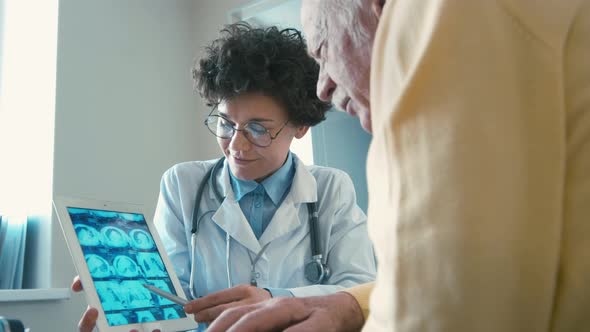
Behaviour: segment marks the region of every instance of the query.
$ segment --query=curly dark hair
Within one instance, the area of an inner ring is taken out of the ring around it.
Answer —
[[[244,22],[239,22],[225,27],[221,32],[222,37],[213,41],[206,49],[206,55],[192,70],[195,88],[207,102],[211,106],[245,93],[257,93],[271,97],[287,110],[289,121],[295,125],[313,126],[324,120],[326,111],[330,108],[330,103],[323,102],[316,96],[316,88],[320,66],[308,55],[305,42],[300,32],[295,29],[286,29],[280,30],[276,27],[255,28]]]

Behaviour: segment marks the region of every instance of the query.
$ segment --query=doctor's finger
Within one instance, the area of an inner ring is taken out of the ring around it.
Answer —
[[[199,312],[194,313],[194,317],[197,322],[204,322],[208,323],[211,322],[221,315],[224,311],[234,307],[240,306],[243,303],[239,302],[231,302],[233,303],[224,304],[202,310]]]
[[[98,316],[98,310],[89,306],[84,313],[78,325],[79,332],[92,332],[96,324],[96,323]]]
[[[190,302],[184,306],[185,312],[190,313],[197,313],[209,308],[228,303],[241,300],[249,295],[249,287],[253,287],[248,285],[240,285],[212,293],[205,296],[197,299]]]
[[[75,292],[79,292],[83,290],[83,287],[80,279],[79,276],[75,276],[77,277],[74,277],[71,287],[71,289]]]

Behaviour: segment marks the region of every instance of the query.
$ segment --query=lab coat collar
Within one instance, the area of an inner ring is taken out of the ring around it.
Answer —
[[[299,218],[299,209],[306,208],[305,204],[311,202],[317,202],[317,183],[315,177],[310,173],[302,162],[295,156],[295,173],[290,191],[287,195],[284,200],[275,213],[271,221],[260,238],[260,245],[263,246],[267,243],[272,241],[288,233],[301,226],[307,219],[303,221]],[[303,215],[307,216],[307,212]]]
[[[315,178],[294,153],[295,173],[289,192],[275,213],[271,221],[258,241],[255,236],[238,203],[232,190],[226,161],[216,177],[218,187],[225,198],[212,218],[214,222],[234,239],[254,253],[258,253],[264,245],[288,233],[301,226],[303,221],[299,219],[299,208],[307,208],[304,204],[317,201],[317,183]],[[209,198],[215,199],[213,189],[209,188]],[[261,257],[265,259],[265,254]]]
[[[294,157],[292,152],[289,152],[285,162],[276,172],[261,182],[261,184],[264,188],[268,196],[274,204],[277,207],[281,202],[286,193],[290,188],[293,181],[295,171],[295,167],[293,161]]]
[[[214,193],[213,188],[209,188],[209,198],[216,201],[212,204],[219,206],[212,219],[222,230],[230,235],[230,237],[254,253],[258,253],[261,249],[260,243],[256,238],[237,201],[231,186],[230,179],[229,168],[226,159],[223,166],[216,175],[216,185],[220,192],[225,198],[222,202],[218,202]]]
[[[300,203],[317,202],[317,183],[315,177],[308,171],[306,167],[299,159],[294,153],[294,157],[295,167],[295,172],[292,184],[291,189],[286,198],[291,198],[292,203],[296,204]]]
[[[293,180],[294,166],[295,155],[290,150],[284,164],[273,174],[259,184],[255,181],[241,180],[232,175],[226,159],[223,166],[223,172],[220,172],[221,176],[217,178],[219,182],[218,188],[223,187],[224,189],[224,197],[228,191],[227,185],[228,183],[231,187],[235,198],[239,201],[247,194],[257,189],[258,185],[262,185],[267,195],[276,206],[280,203],[286,192],[290,187]],[[223,178],[227,175],[228,181],[226,182]],[[213,194],[212,188],[209,194]]]
[[[237,201],[232,197],[231,199],[229,194],[212,217],[212,220],[225,232],[230,235],[230,237],[254,253],[258,253],[261,249],[261,246],[259,242],[256,238],[252,229],[246,218],[241,210]]]

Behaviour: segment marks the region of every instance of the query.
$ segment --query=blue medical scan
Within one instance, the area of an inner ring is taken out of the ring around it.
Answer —
[[[114,273],[113,267],[106,260],[100,256],[95,254],[89,254],[85,255],[85,259],[89,268],[90,273],[93,278],[104,278],[111,277]]]
[[[130,230],[130,235],[131,243],[132,247],[138,249],[154,249],[155,247],[155,243],[154,243],[150,234],[143,230],[139,229],[135,229],[131,231]]]
[[[150,284],[176,295],[168,273],[142,214],[138,214],[72,207],[67,208],[72,221],[87,264],[109,325],[113,326],[164,320],[185,318],[186,315],[182,307],[147,290],[142,284]]]
[[[158,253],[138,253],[137,260],[142,269],[145,276],[150,277],[163,277],[167,275],[167,272],[165,271],[164,264],[160,257]]]

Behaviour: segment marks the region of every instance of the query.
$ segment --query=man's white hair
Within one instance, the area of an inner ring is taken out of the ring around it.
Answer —
[[[362,12],[368,10],[366,4],[364,5],[362,0],[319,0],[320,4],[319,9],[320,9],[321,25],[321,29],[328,29],[326,20],[330,17],[337,15],[341,17],[340,19],[350,23],[349,25],[355,28],[350,29],[351,33],[351,38],[354,44],[359,45],[371,38],[371,33],[368,28],[367,23],[362,21],[361,16],[366,14]]]

